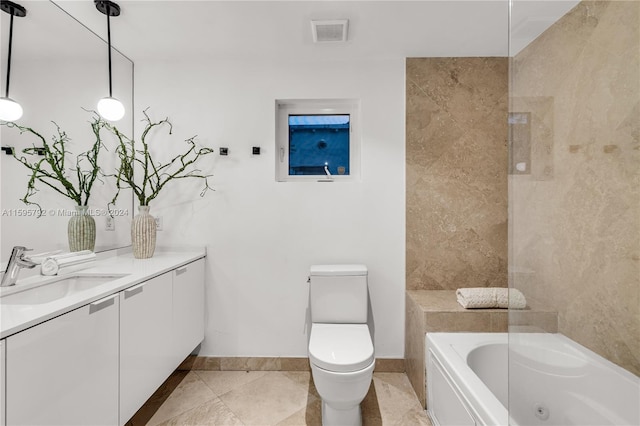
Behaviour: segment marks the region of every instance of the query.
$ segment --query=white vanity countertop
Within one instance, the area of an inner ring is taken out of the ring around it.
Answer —
[[[0,304],[0,339],[4,338],[50,319],[118,292],[137,284],[207,256],[204,249],[196,249],[169,251],[159,250],[149,259],[135,259],[132,253],[122,254],[97,261],[91,268],[67,274],[68,276],[85,275],[126,275],[85,290],[74,293],[51,302],[34,305],[20,305]],[[22,286],[34,287],[34,283],[64,277],[62,275],[55,277],[35,276],[19,280],[14,288]]]

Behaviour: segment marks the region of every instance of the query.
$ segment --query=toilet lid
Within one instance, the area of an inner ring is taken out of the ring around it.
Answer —
[[[374,350],[367,324],[329,324],[313,323],[309,343],[309,356],[312,363],[321,368],[335,372],[351,372],[363,369],[371,364],[374,359]]]

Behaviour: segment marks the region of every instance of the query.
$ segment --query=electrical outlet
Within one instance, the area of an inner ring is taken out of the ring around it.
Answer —
[[[162,217],[155,217],[156,229],[158,231],[162,231],[163,229],[163,222]]]
[[[108,231],[115,231],[115,222],[114,218],[110,216],[106,216],[105,219],[105,230]]]

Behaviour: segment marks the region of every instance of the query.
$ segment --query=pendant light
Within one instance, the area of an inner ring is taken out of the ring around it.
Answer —
[[[107,19],[108,53],[109,90],[109,96],[101,99],[98,103],[97,106],[98,113],[107,120],[112,121],[117,121],[124,117],[125,111],[124,105],[117,99],[112,96],[112,79],[111,40],[110,17],[112,16],[116,17],[120,15],[120,7],[114,2],[107,0],[94,0],[97,10],[106,15]]]
[[[9,43],[8,48],[7,69],[6,76],[5,95],[0,98],[0,120],[9,121],[14,121],[19,119],[23,115],[23,110],[19,103],[9,97],[11,62],[13,34],[13,27],[14,17],[25,17],[27,13],[25,8],[17,4],[7,0],[2,0],[0,3],[0,9],[10,15]]]

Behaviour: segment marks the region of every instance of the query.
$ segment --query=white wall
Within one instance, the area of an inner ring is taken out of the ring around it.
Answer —
[[[183,181],[171,187],[152,204],[151,213],[162,216],[165,229],[158,234],[158,245],[206,245],[208,251],[206,339],[199,354],[203,356],[307,356],[308,269],[310,265],[324,263],[365,263],[370,271],[369,281],[377,357],[402,358],[404,348],[405,234],[404,183],[405,146],[404,59],[376,61],[324,62],[136,62],[135,99],[137,113],[148,106],[154,118],[170,117],[174,124],[173,145],[197,133],[200,143],[216,149],[215,158],[207,159],[215,175],[210,181],[215,190],[202,199],[197,196],[200,183]],[[362,177],[358,182],[275,182],[275,98],[356,98],[361,100],[362,146]],[[219,146],[229,147],[229,157],[218,156]],[[261,146],[263,155],[251,156],[251,146]]]
[[[25,113],[16,123],[38,131],[51,145],[53,136],[57,134],[56,122],[67,135],[67,178],[77,186],[75,175],[76,156],[88,150],[96,140],[90,124],[94,115],[82,109],[95,109],[98,99],[108,95],[108,78],[106,58],[95,59],[89,54],[85,59],[80,52],[80,58],[21,58],[12,62],[11,85],[11,96],[20,102]],[[67,225],[76,202],[37,181],[37,194],[30,198],[43,209],[43,217],[37,217],[38,206],[24,204],[21,200],[25,195],[31,174],[27,168],[3,152],[0,156],[0,183],[3,187],[0,202],[0,226],[2,233],[0,240],[0,261],[7,262],[13,246],[23,246],[33,249],[35,253],[58,249],[68,250]],[[107,206],[116,192],[115,179],[101,177],[92,188],[89,206],[96,223],[96,252],[130,245],[130,224],[132,205],[130,191],[123,192],[115,208],[126,215],[115,217],[115,231],[105,231]],[[133,64],[118,54],[113,54],[113,78],[117,85],[113,94],[121,100],[129,111],[119,125],[127,134],[132,131]],[[23,149],[33,146],[42,146],[42,141],[28,133],[20,134],[19,129],[0,126],[0,145],[15,147],[21,157]],[[115,162],[114,152],[117,140],[105,130],[100,133],[105,147],[100,153],[99,164],[105,174],[112,174]],[[29,161],[36,162],[44,157],[25,155]],[[96,46],[102,46],[103,42],[96,39]],[[90,167],[86,162],[82,162],[86,171]],[[27,276],[29,271],[22,271],[20,276]]]

